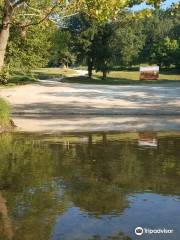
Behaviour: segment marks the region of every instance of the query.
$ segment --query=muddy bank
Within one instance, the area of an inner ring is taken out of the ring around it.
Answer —
[[[29,85],[6,89],[0,89],[0,95],[6,99],[12,106],[13,110],[13,119],[15,123],[20,131],[34,132],[38,131],[43,132],[64,132],[71,131],[75,132],[82,131],[122,131],[151,130],[180,130],[180,83],[147,85],[140,85],[126,86],[120,85],[116,86],[106,85],[100,85],[69,84],[55,81],[45,80],[33,85]]]
[[[9,132],[16,129],[14,128],[18,128],[17,127],[13,120],[12,119],[8,122],[10,123],[6,126],[1,126],[1,123],[0,126],[0,133]]]

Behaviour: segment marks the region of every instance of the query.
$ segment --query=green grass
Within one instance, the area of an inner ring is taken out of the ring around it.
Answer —
[[[29,73],[25,73],[17,72],[13,74],[5,87],[35,83],[37,83],[39,78],[40,79],[47,79],[60,78],[64,77],[63,82],[73,83],[94,84],[120,85],[123,84],[127,85],[136,84],[149,84],[176,82],[180,81],[180,74],[178,74],[172,71],[166,72],[161,72],[159,80],[139,80],[139,71],[137,70],[121,70],[111,71],[108,75],[107,79],[106,80],[102,80],[102,74],[100,73],[96,73],[94,72],[92,80],[85,76],[81,77],[71,77],[76,73],[74,69],[54,68],[41,68],[32,71]]]
[[[37,80],[33,74],[31,73],[23,73],[18,71],[18,72],[13,73],[10,77],[10,78],[6,84],[1,84],[0,82],[0,87],[2,88],[7,87],[11,87],[19,85],[24,85],[34,83],[38,82],[37,81]]]
[[[63,82],[74,83],[93,84],[105,84],[109,85],[128,84],[150,84],[176,82],[180,81],[180,74],[176,74],[172,72],[165,72],[161,74],[159,80],[139,80],[139,71],[113,71],[109,73],[107,79],[105,80],[102,79],[102,74],[98,73],[94,73],[93,75],[93,79],[89,79],[89,78],[85,76],[81,77],[77,77],[67,78],[64,79]]]
[[[8,82],[7,86],[10,86],[23,85],[29,84],[37,82],[37,80],[34,75],[30,73],[29,74],[25,74],[17,73],[15,74],[14,74],[11,76],[9,81]]]
[[[11,110],[9,105],[6,101],[1,98],[0,99],[0,130],[10,126],[10,112]]]
[[[42,69],[37,69],[32,71],[32,72],[36,78],[37,79],[50,79],[54,78],[69,77],[73,75],[74,73],[75,75],[75,70],[71,69],[59,68],[40,68]]]
[[[17,71],[12,74],[7,84],[5,85],[0,85],[0,87],[11,87],[19,85],[24,85],[28,84],[37,83],[39,79],[51,79],[55,78],[68,77],[73,75],[74,73],[75,75],[75,70],[71,69],[57,68],[40,68],[42,69],[37,69],[32,71],[28,73],[24,73],[20,71]]]

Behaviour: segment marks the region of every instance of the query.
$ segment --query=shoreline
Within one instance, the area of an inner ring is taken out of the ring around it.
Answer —
[[[46,117],[41,115],[36,115],[36,117],[31,116],[27,118],[23,116],[14,117],[14,123],[18,126],[15,131],[21,132],[53,134],[60,134],[72,132],[72,133],[85,132],[102,132],[117,131],[121,132],[146,131],[180,131],[180,117],[174,116],[130,116],[126,115],[120,116],[98,116],[86,115],[74,116],[52,116],[46,115]]]

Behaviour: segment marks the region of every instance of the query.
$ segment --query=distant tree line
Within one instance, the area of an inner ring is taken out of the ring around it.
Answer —
[[[172,7],[166,10],[162,10],[158,9],[154,10],[151,16],[133,17],[132,12],[124,11],[112,21],[108,21],[100,22],[84,13],[80,13],[66,18],[60,23],[60,27],[50,22],[46,24],[29,27],[25,34],[16,26],[12,27],[10,37],[7,48],[6,59],[6,65],[11,69],[29,69],[47,66],[55,67],[64,66],[66,67],[84,65],[88,67],[89,78],[91,78],[93,70],[103,73],[103,78],[106,78],[107,73],[112,69],[116,67],[126,68],[130,68],[135,65],[144,64],[156,64],[163,68],[180,68],[180,17],[179,8]]]
[[[74,63],[88,66],[89,77],[91,77],[93,69],[103,73],[103,78],[106,78],[106,74],[114,67],[130,68],[134,65],[145,64],[156,64],[160,66],[160,68],[173,68],[180,69],[180,15],[173,13],[171,9],[166,10],[155,10],[152,15],[153,16],[143,18],[135,19],[131,17],[129,12],[124,12],[124,17],[122,14],[115,21],[101,24],[97,24],[97,22],[93,21],[82,14],[69,19],[67,23],[67,30],[60,30],[62,35],[66,33],[68,36],[68,40],[66,43],[66,48],[63,48],[61,54],[67,56],[66,61],[71,64]]]

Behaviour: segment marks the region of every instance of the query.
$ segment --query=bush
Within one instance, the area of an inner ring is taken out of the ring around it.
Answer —
[[[9,68],[7,67],[5,67],[1,70],[0,75],[0,83],[5,84],[7,83],[10,77],[9,72]]]
[[[0,129],[2,128],[9,127],[11,122],[10,117],[10,112],[11,110],[9,105],[6,101],[1,98],[0,99]]]

